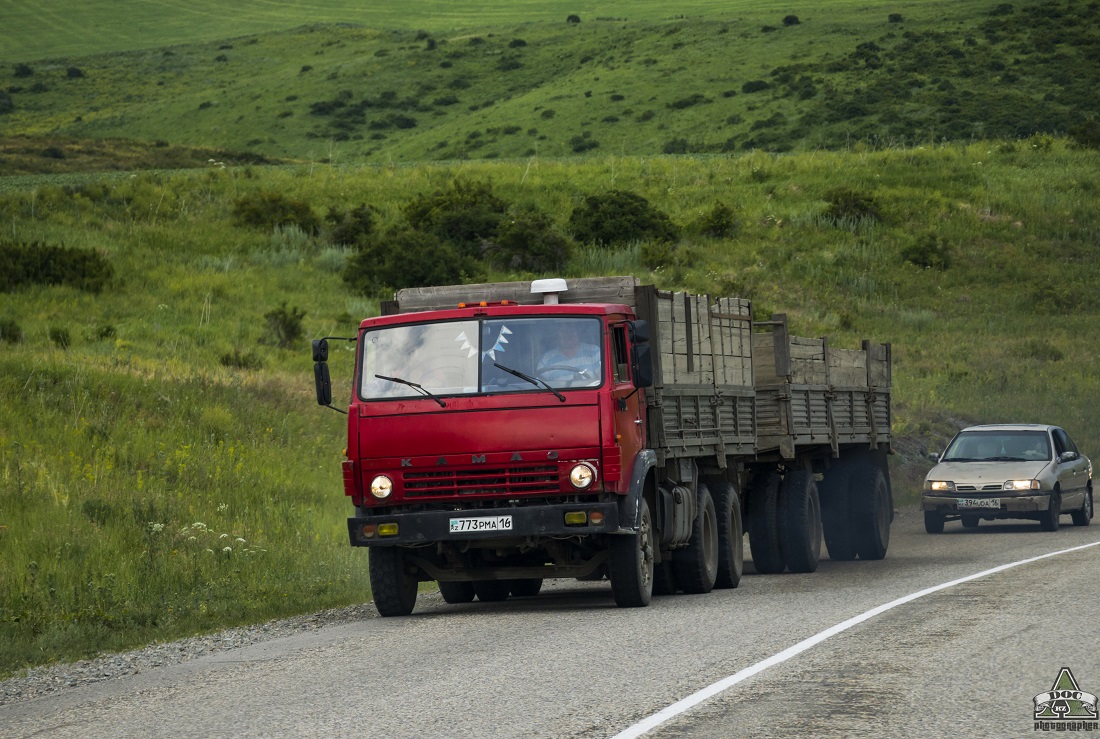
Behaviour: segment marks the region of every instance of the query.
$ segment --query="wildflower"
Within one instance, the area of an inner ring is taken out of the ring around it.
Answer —
[[[229,535],[225,533],[224,533],[219,536],[219,539],[224,539],[229,538]]]
[[[221,503],[217,508],[218,512],[223,512],[227,510],[229,505],[225,503]]]
[[[190,536],[189,538],[188,536],[188,541],[195,541],[197,540],[195,536]]]
[[[232,548],[228,546],[226,546],[221,550],[225,553],[230,553],[232,552]]]
[[[238,537],[236,538],[236,542],[241,543],[246,543],[246,541],[244,538]]]
[[[151,532],[156,533],[160,533],[165,528],[165,524],[159,523],[150,522],[149,525]]]
[[[205,524],[201,522],[196,522],[192,524],[192,528],[196,529],[205,530],[207,528]]]

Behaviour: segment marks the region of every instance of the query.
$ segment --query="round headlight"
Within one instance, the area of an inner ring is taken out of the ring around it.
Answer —
[[[379,475],[372,480],[370,486],[370,491],[373,496],[378,499],[385,499],[391,495],[393,488],[393,483],[391,479],[384,475]]]
[[[596,476],[595,469],[589,464],[585,463],[581,463],[576,465],[570,470],[569,477],[571,484],[578,489],[585,489],[591,486],[595,480]]]

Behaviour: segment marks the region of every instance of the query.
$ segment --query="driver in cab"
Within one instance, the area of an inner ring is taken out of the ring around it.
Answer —
[[[601,359],[599,345],[583,342],[578,321],[568,321],[560,324],[556,333],[556,346],[545,353],[539,362],[537,370],[540,377],[546,381],[557,386],[566,386],[581,387],[599,385],[601,380],[600,373]]]

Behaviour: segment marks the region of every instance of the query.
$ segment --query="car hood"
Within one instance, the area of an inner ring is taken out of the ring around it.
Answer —
[[[988,462],[944,462],[936,465],[926,476],[926,480],[943,480],[958,483],[970,483],[978,485],[1000,483],[1009,480],[1038,478],[1040,474],[1050,463],[1049,461],[990,461]]]

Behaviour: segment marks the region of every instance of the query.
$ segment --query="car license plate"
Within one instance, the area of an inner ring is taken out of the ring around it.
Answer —
[[[999,509],[1001,504],[1000,499],[990,498],[984,499],[959,499],[957,502],[957,508],[988,508]]]
[[[449,524],[449,530],[451,534],[459,533],[493,531],[511,531],[513,527],[511,514],[506,516],[483,517],[451,518]]]

